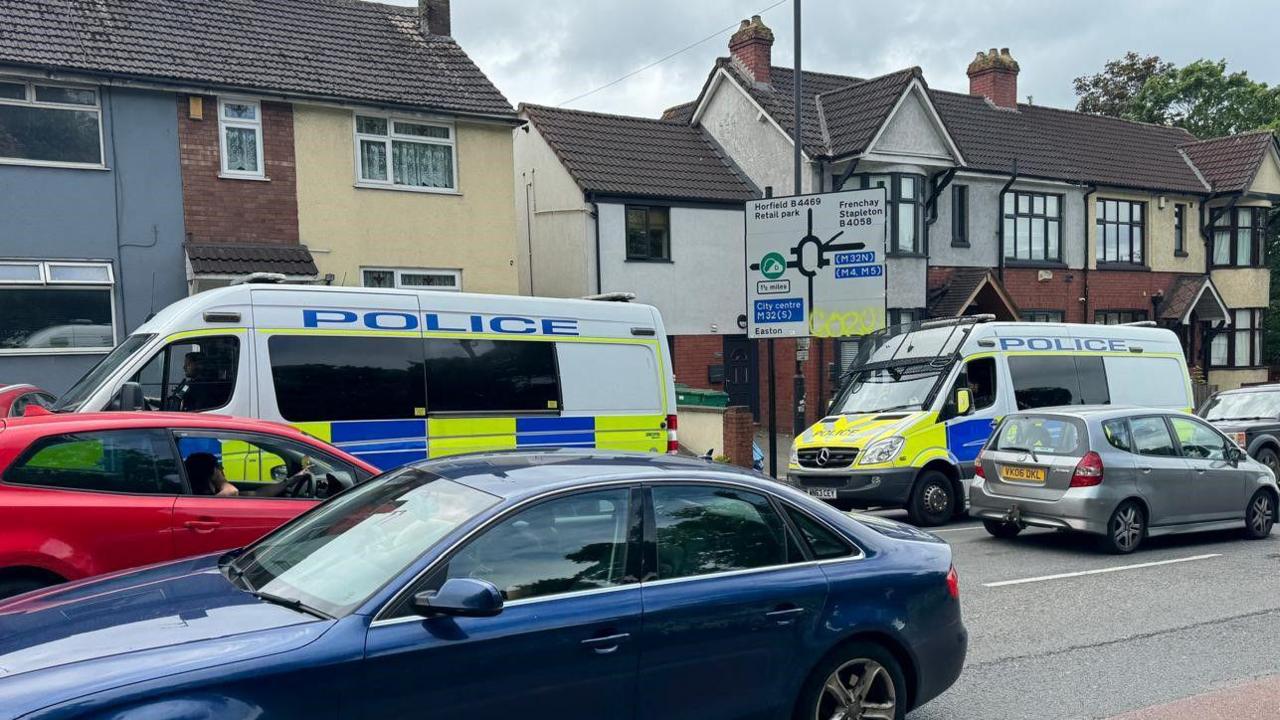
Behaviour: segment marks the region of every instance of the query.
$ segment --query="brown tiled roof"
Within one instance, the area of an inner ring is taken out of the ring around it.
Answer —
[[[1185,144],[1181,148],[1216,192],[1236,192],[1246,190],[1253,180],[1269,149],[1276,139],[1270,130],[1265,130]]]
[[[816,103],[822,125],[826,134],[827,151],[831,156],[840,157],[865,151],[912,80],[919,79],[923,83],[922,73],[918,67],[911,68],[850,85],[817,96]]]
[[[758,192],[723,156],[702,130],[685,123],[521,104],[520,111],[525,113],[584,191],[611,195],[719,202],[742,202],[759,196]]]
[[[1201,193],[1208,189],[1178,148],[1195,140],[1186,130],[1021,103],[1016,110],[997,107],[982,97],[929,89],[929,95],[941,119],[970,169],[1009,174],[1016,159],[1021,176],[1147,189]],[[812,156],[834,157],[859,152],[897,100],[887,101],[881,93],[908,76],[910,69],[871,79],[804,71],[805,114],[803,126],[804,149]],[[725,68],[788,135],[793,125],[791,68],[772,67],[770,86],[755,85],[730,60],[721,57],[712,73]],[[875,83],[872,87],[858,88],[861,83]],[[836,108],[837,98],[845,101]]]
[[[452,38],[422,33],[416,9],[352,0],[4,0],[0,28],[0,63],[66,70],[220,89],[274,91],[286,94],[515,119],[511,105]]]
[[[318,276],[318,270],[307,247],[299,245],[237,244],[197,244],[187,243],[185,248],[193,273],[197,275],[244,275],[255,272],[271,272],[294,276]]]
[[[941,284],[929,289],[927,295],[927,310],[930,317],[941,318],[963,316],[968,309],[970,302],[985,283],[997,294],[1012,316],[1016,318],[1018,314],[1018,309],[990,268],[957,267],[951,270]]]
[[[1192,308],[1193,304],[1202,299],[1201,292],[1212,292],[1214,296],[1220,298],[1219,294],[1209,275],[1181,275],[1176,277],[1164,295],[1164,300],[1160,307],[1159,319],[1181,321]]]
[[[663,120],[686,123],[690,122],[697,105],[696,100],[684,103],[668,108],[662,113],[661,118]]]

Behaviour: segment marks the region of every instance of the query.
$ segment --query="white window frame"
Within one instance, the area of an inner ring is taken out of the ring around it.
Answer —
[[[266,180],[265,169],[265,157],[263,143],[263,115],[260,101],[254,99],[230,96],[220,96],[217,103],[220,164],[220,177],[239,179],[249,179]],[[258,171],[246,171],[230,169],[228,163],[226,132],[228,128],[250,129],[255,132],[257,158],[259,163]],[[255,107],[255,120],[250,120],[235,118],[226,118],[224,107],[228,104],[249,105]]]
[[[106,169],[106,159],[102,107],[102,98],[100,89],[94,86],[50,81],[7,75],[0,75],[0,82],[25,85],[25,99],[0,98],[0,104],[28,107],[94,112],[97,117],[100,162],[96,163],[88,163],[0,157],[0,164],[29,166],[89,169]],[[94,105],[40,101],[35,100],[35,89],[37,85],[90,91],[94,93],[95,101]]]
[[[108,262],[65,260],[46,260],[6,259],[0,261],[0,266],[26,266],[37,265],[40,270],[40,280],[0,280],[0,288],[12,287],[21,288],[40,288],[53,290],[65,288],[95,287],[102,288],[108,293],[111,312],[111,331],[113,345],[101,347],[43,348],[0,348],[0,356],[62,355],[73,354],[103,354],[111,351],[118,340],[118,324],[115,283],[113,265]],[[52,280],[50,269],[59,267],[92,267],[106,270],[106,278],[102,280]]]
[[[360,271],[361,287],[373,287],[364,285],[364,272],[388,272],[393,274],[393,288],[429,291],[452,292],[462,292],[462,271],[458,269],[428,268],[407,268],[371,267],[361,266]],[[455,279],[455,287],[408,285],[404,285],[401,278],[406,274],[425,274],[451,276]]]
[[[454,123],[441,120],[376,112],[353,111],[352,119],[354,166],[357,187],[362,187],[442,194],[459,194],[459,171],[456,127]],[[452,171],[452,186],[440,188],[395,184],[393,141],[409,142],[450,147]],[[364,176],[360,150],[362,141],[383,141],[387,160],[387,180],[370,179]],[[396,121],[445,128],[450,132],[447,139],[398,134],[394,131]],[[376,118],[387,122],[387,135],[381,135],[358,132],[358,117]]]

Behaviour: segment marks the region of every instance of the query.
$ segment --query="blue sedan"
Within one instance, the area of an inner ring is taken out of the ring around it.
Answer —
[[[0,604],[0,717],[132,720],[240,720],[246,718],[376,718],[600,720],[897,719],[950,687],[960,673],[967,645],[949,547],[934,536],[888,520],[849,517],[763,476],[676,458],[575,451],[475,455],[408,465],[343,493],[246,548],[37,591]]]

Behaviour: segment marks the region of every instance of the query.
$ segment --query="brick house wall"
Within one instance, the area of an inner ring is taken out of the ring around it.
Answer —
[[[186,232],[190,242],[210,243],[297,244],[299,240],[293,113],[291,104],[262,101],[263,147],[266,180],[220,178],[219,130],[217,97],[203,96],[203,119],[191,119],[189,96],[179,94],[177,103],[179,147]]]
[[[723,390],[725,385],[721,382],[713,383],[708,381],[708,370],[710,366],[723,364],[723,335],[680,335],[673,338],[673,359],[675,382],[696,388],[719,390]]]

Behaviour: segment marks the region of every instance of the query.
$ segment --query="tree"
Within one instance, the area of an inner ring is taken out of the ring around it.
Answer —
[[[1162,61],[1158,56],[1142,56],[1130,50],[1121,58],[1108,61],[1101,73],[1074,78],[1074,89],[1079,98],[1077,111],[1116,117],[1129,117],[1132,102],[1150,78],[1174,70],[1174,64]]]
[[[1169,67],[1150,76],[1129,102],[1124,118],[1182,127],[1201,139],[1225,136],[1258,129],[1280,129],[1280,86],[1271,87],[1264,83],[1251,80],[1245,71],[1227,73],[1225,60],[1211,61],[1202,58],[1180,68]]]

